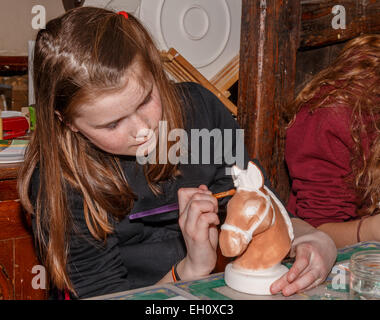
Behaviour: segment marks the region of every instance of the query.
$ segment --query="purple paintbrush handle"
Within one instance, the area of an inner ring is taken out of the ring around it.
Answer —
[[[129,215],[129,219],[131,220],[144,217],[158,214],[172,211],[180,209],[179,208],[178,203],[174,203],[174,204],[167,205],[157,208],[152,209],[145,211],[140,212]]]

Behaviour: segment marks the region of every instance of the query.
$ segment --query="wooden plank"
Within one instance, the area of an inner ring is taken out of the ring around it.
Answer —
[[[0,59],[0,74],[17,73],[17,74],[22,73],[27,73],[28,71],[28,57],[26,56],[1,56]]]
[[[5,270],[1,264],[0,265],[0,300],[12,300],[14,296],[14,294],[12,284],[5,271]]]
[[[220,70],[214,77],[210,79],[210,82],[216,87],[223,93],[224,93],[229,90],[230,87],[237,81],[238,81],[239,73],[239,55],[236,55],[229,63],[225,65],[225,67]],[[225,94],[227,97],[229,96]]]
[[[301,50],[297,52],[296,71],[296,82],[295,95],[297,95],[314,76],[322,70],[329,66],[336,58],[341,50],[345,43],[336,43],[338,44],[330,45],[325,47],[315,48],[311,50]]]
[[[0,164],[0,180],[12,179],[16,179],[17,177],[18,170],[20,166],[20,163],[14,163],[12,164]]]
[[[0,281],[1,291],[2,298],[7,300],[14,299],[14,292],[12,284],[14,283],[14,240],[0,240]]]
[[[21,204],[16,201],[2,201],[0,204],[0,240],[27,236],[31,235],[31,230],[27,223],[27,219],[24,212],[22,211]]]
[[[47,290],[40,288],[36,288],[32,286],[32,281],[35,276],[42,276],[44,273],[32,273],[33,266],[41,266],[41,264],[36,257],[34,245],[32,237],[24,237],[26,238],[15,239],[15,279],[14,283],[15,293],[15,300],[42,300],[47,298]],[[38,284],[44,284],[39,281],[38,280]],[[47,278],[45,284],[47,287]]]
[[[11,180],[0,180],[0,201],[9,200],[15,200],[19,198],[18,196],[17,187],[17,180],[13,179]]]
[[[216,95],[232,114],[237,115],[237,107],[217,88],[206,78],[193,66],[181,55],[173,48],[170,48],[168,52],[161,53],[162,60],[163,60],[166,67],[171,64],[167,71],[172,72],[172,75],[181,81],[181,79],[185,78],[190,79],[187,81],[192,81],[196,82],[200,84],[209,90]]]
[[[306,48],[326,45],[338,42],[348,40],[365,33],[380,33],[380,0],[324,0],[322,1],[308,0],[301,1],[302,7],[302,18],[300,40],[300,48]],[[346,14],[346,29],[334,29],[332,23],[335,16],[332,12],[333,7],[337,5],[343,6]]]
[[[238,119],[241,126],[245,131],[245,140],[250,158],[258,158],[272,182],[275,189],[284,201],[287,197],[289,187],[288,176],[285,169],[283,155],[284,134],[283,130],[284,126],[280,117],[280,110],[294,98],[295,72],[296,53],[299,43],[300,5],[299,1],[278,1],[274,0],[260,1],[243,0],[241,36],[239,82]]]

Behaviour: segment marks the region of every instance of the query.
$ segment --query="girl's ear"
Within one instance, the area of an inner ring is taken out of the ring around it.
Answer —
[[[70,123],[65,123],[70,129],[71,130],[74,132],[78,132],[79,130],[74,124]],[[63,119],[61,114],[57,111],[55,111],[55,113],[60,121],[63,123]]]
[[[78,132],[79,130],[75,125],[71,123],[67,123],[66,125],[70,128],[70,130],[74,132]]]

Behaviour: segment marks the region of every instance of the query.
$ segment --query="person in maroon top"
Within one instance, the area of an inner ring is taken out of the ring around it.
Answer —
[[[338,247],[349,245],[361,241],[375,240],[380,241],[380,217],[379,213],[380,189],[380,139],[379,135],[380,121],[380,35],[364,35],[350,41],[331,65],[314,77],[298,95],[295,101],[288,110],[287,119],[291,120],[286,131],[285,157],[292,183],[287,209],[291,213],[330,235]]]

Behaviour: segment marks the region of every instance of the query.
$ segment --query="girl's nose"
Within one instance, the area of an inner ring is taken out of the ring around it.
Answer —
[[[142,142],[146,140],[149,140],[150,138],[153,134],[153,130],[150,129],[145,127],[145,128],[138,129],[137,133],[136,134],[135,138],[137,142]]]
[[[133,136],[136,140],[137,141],[145,141],[143,140],[150,136],[150,127],[148,122],[147,119],[141,117],[140,115],[134,114],[131,120],[132,120],[133,128]]]

